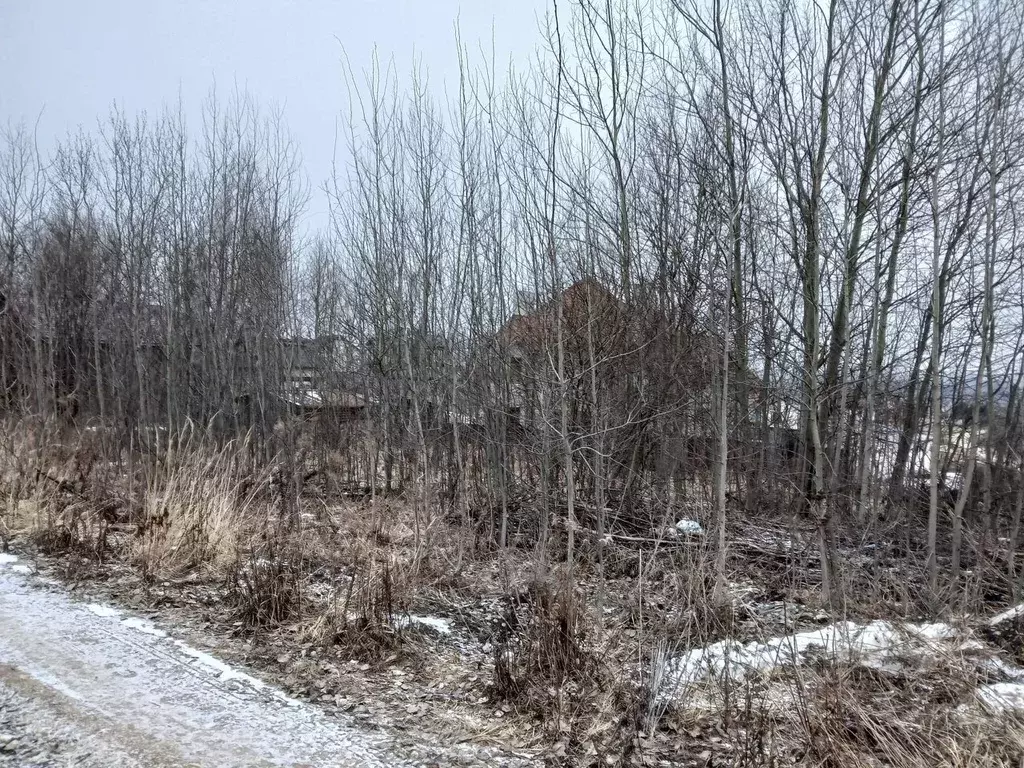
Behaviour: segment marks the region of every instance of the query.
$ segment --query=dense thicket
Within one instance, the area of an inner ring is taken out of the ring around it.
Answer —
[[[348,160],[328,185],[333,202],[332,231],[300,236],[297,224],[306,196],[298,155],[281,124],[244,99],[207,105],[200,135],[189,136],[182,115],[131,119],[115,111],[96,136],[73,135],[42,159],[25,129],[10,128],[0,144],[0,398],[6,411],[101,424],[123,442],[149,426],[211,423],[226,434],[253,429],[263,440],[296,406],[294,336],[328,339],[304,407],[319,406],[318,454],[337,463],[345,482],[375,491],[402,487],[425,513],[445,505],[499,545],[556,537],[571,562],[583,536],[598,549],[606,531],[642,531],[683,514],[712,519],[724,554],[727,514],[768,510],[817,532],[825,590],[835,589],[838,540],[894,521],[923,542],[934,587],[943,561],[958,578],[965,520],[978,546],[1015,551],[1024,499],[1021,382],[1024,371],[1024,286],[1019,225],[1024,131],[1020,4],[963,0],[827,0],[812,3],[573,0],[552,6],[543,31],[546,45],[533,65],[502,76],[493,60],[475,68],[465,54],[456,96],[440,105],[418,74],[405,88],[389,69],[349,74]]]

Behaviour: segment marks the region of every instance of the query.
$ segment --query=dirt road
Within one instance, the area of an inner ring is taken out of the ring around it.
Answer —
[[[107,606],[76,602],[57,589],[39,585],[12,556],[0,554],[0,765],[146,766],[398,766],[419,764],[398,756],[395,744],[386,736],[369,733],[286,697],[282,692],[170,636],[145,620],[123,614]]]

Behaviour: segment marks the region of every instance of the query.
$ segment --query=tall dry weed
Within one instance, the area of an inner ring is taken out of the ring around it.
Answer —
[[[260,498],[261,489],[265,486],[266,472],[253,465],[248,439],[234,440],[220,446],[190,428],[178,435],[170,437],[147,469],[141,532],[132,549],[131,560],[147,574],[158,577],[175,575],[199,567],[213,574],[226,575],[251,546],[266,518],[265,502]]]

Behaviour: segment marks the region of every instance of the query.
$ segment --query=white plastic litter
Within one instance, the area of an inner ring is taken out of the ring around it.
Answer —
[[[678,534],[691,535],[704,535],[704,528],[696,521],[689,519],[680,519],[675,525],[675,529]]]

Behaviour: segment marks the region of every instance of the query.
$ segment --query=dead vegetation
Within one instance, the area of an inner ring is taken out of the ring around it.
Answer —
[[[1018,223],[1024,185],[1024,4],[836,0],[806,9],[791,3],[571,0],[544,17],[542,51],[509,79],[459,45],[460,81],[447,105],[433,99],[425,77],[346,66],[346,111],[325,231],[305,233],[306,176],[281,115],[244,95],[204,104],[199,133],[178,109],[145,118],[114,109],[95,135],[80,131],[41,155],[28,124],[0,132],[0,467],[1,537],[52,556],[66,578],[106,581],[120,598],[205,621],[299,694],[332,708],[456,739],[531,747],[553,764],[854,765],[1018,764],[1021,750],[1011,711],[972,718],[980,685],[1019,685],[1019,629],[990,633],[983,618],[1024,600],[1019,556],[1024,508],[1024,272]],[[681,658],[720,643],[731,650],[846,622],[920,622],[927,617],[961,625],[1004,665],[986,673],[978,661],[874,669],[825,653],[747,672],[736,667],[670,696],[664,691]]]
[[[331,497],[313,483],[289,486],[280,479],[307,472],[277,457],[265,458],[245,439],[217,443],[201,429],[191,428],[148,449],[104,455],[94,433],[37,432],[24,423],[7,428],[0,472],[3,538],[55,557],[66,577],[107,579],[117,598],[204,619],[230,633],[239,651],[280,678],[290,691],[335,709],[465,740],[531,750],[550,765],[849,766],[1017,765],[1024,754],[1024,726],[1010,715],[988,717],[974,702],[978,686],[996,679],[965,659],[937,656],[889,671],[851,664],[822,650],[811,662],[733,679],[727,674],[676,697],[664,695],[670,660],[727,638],[762,640],[835,620],[814,592],[813,562],[792,545],[777,546],[786,532],[748,520],[733,532],[729,600],[715,601],[714,552],[702,538],[626,536],[585,547],[573,573],[542,550],[477,548],[457,521],[418,515],[404,496]],[[848,617],[911,619],[922,606],[909,596],[925,573],[913,556],[847,549]],[[978,590],[990,587],[979,561]],[[979,629],[994,654],[1000,643]]]

